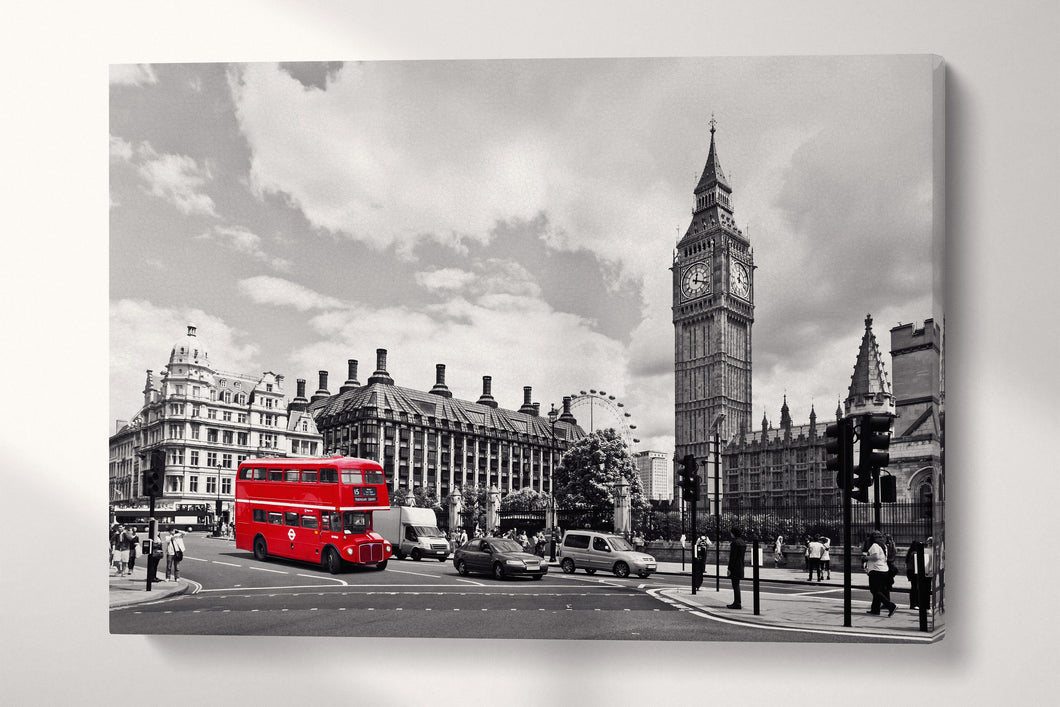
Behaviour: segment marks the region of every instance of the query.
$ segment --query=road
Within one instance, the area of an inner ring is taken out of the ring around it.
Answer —
[[[646,579],[552,572],[540,581],[524,578],[497,580],[487,576],[459,577],[451,562],[391,560],[386,570],[354,569],[334,576],[319,567],[281,560],[256,561],[250,552],[236,550],[232,542],[189,535],[181,575],[197,584],[197,592],[175,598],[111,611],[111,633],[162,634],[342,636],[445,638],[594,639],[669,641],[842,641],[842,637],[748,627],[709,619],[658,595],[660,589],[688,585],[688,577],[658,574]],[[776,585],[768,591],[805,591],[805,587]],[[709,580],[701,591],[715,591]]]

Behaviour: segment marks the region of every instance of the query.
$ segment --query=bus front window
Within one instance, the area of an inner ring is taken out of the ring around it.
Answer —
[[[347,511],[343,513],[342,522],[343,531],[346,533],[361,534],[365,533],[368,525],[366,513],[361,511]]]

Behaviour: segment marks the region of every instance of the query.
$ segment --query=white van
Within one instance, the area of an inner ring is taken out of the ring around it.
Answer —
[[[444,562],[449,554],[449,545],[442,531],[438,529],[435,512],[429,508],[401,506],[373,512],[373,529],[393,545],[393,554],[399,559],[411,558],[418,561],[424,558],[433,558]]]
[[[611,571],[618,577],[626,577],[632,572],[643,578],[656,571],[657,565],[654,557],[645,553],[635,551],[628,541],[618,535],[588,530],[567,531],[559,548],[561,557],[560,567],[566,573],[572,573],[577,569],[583,569],[590,575],[599,570]]]

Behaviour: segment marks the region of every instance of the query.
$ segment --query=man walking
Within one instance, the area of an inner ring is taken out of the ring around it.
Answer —
[[[733,602],[726,607],[730,609],[742,609],[740,589],[740,582],[744,575],[744,567],[746,544],[742,538],[742,531],[737,525],[730,530],[731,538],[727,571],[733,588]]]
[[[698,591],[702,585],[707,559],[707,550],[712,544],[708,537],[704,535],[697,540],[694,548],[693,565],[693,587]]]
[[[814,572],[816,571],[818,582],[822,581],[823,574],[822,567],[822,562],[824,551],[824,545],[817,539],[813,539],[809,542],[807,551],[808,581],[813,581]]]

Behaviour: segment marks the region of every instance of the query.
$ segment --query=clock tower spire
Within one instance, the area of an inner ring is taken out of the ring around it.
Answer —
[[[731,186],[721,166],[715,139],[717,122],[710,118],[710,142],[706,164],[693,193],[693,208],[688,228],[678,242],[671,268],[673,275],[673,319],[675,330],[675,427],[677,459],[692,453],[701,464],[709,459],[709,445],[716,430],[723,444],[751,426],[752,326],[754,320],[753,253],[747,236],[736,226]]]

